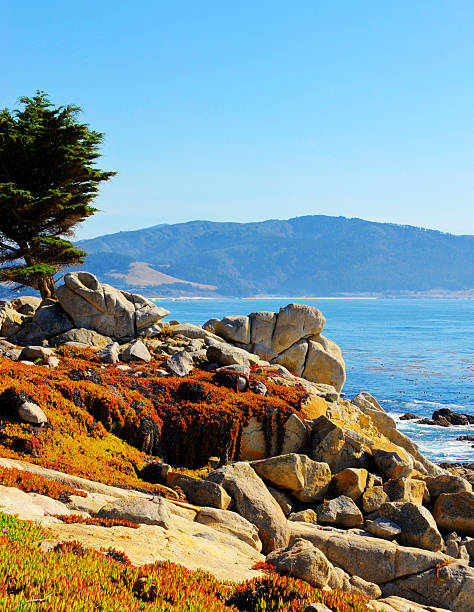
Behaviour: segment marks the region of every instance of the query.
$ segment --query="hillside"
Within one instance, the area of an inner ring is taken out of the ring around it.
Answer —
[[[284,220],[271,220],[255,223],[223,223],[200,221],[171,225],[162,225],[135,231],[117,233],[83,241],[79,245],[89,253],[84,267],[102,280],[124,288],[146,290],[146,294],[244,296],[267,295],[339,295],[365,293],[396,294],[401,292],[466,291],[474,289],[474,236],[459,236],[414,227],[327,216],[307,216]]]

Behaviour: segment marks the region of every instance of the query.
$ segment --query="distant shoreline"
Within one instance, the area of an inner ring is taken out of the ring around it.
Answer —
[[[372,300],[388,299],[392,300],[409,299],[413,300],[422,299],[441,299],[445,300],[464,299],[474,299],[474,294],[470,293],[466,294],[443,294],[439,295],[423,294],[415,294],[405,295],[389,295],[367,296],[354,295],[352,296],[282,296],[278,295],[272,296],[250,296],[243,297],[233,296],[168,296],[145,296],[151,300],[226,300],[233,301],[237,300],[248,301],[281,300],[291,300],[295,301],[306,300]]]

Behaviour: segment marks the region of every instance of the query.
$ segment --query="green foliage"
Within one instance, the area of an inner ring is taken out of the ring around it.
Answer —
[[[83,262],[86,253],[74,247],[67,237],[71,236],[75,226],[97,211],[90,204],[97,194],[99,184],[110,179],[115,173],[102,171],[94,166],[103,137],[101,133],[90,130],[88,126],[77,121],[80,108],[71,105],[54,107],[44,92],[38,92],[33,98],[21,97],[22,108],[10,112],[7,108],[0,112],[0,263],[7,264],[0,272],[0,280],[38,289],[44,298],[54,295],[54,274],[64,267]]]
[[[240,585],[222,583],[202,570],[192,571],[170,562],[160,562],[140,567],[132,567],[127,557],[120,551],[108,548],[99,552],[86,549],[78,542],[61,543],[48,553],[42,553],[38,547],[39,540],[55,537],[41,528],[11,516],[0,514],[0,609],[5,612],[32,612],[40,609],[49,612],[91,612],[95,611],[114,612],[146,610],[152,612],[271,612],[302,612],[310,602],[320,601],[336,612],[368,612],[367,598],[357,595],[349,595],[340,591],[321,591],[300,580],[285,576],[272,575],[252,580]]]

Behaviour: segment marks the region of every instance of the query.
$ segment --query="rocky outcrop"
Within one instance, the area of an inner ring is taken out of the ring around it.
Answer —
[[[268,553],[275,549],[288,544],[290,534],[287,520],[278,504],[268,490],[263,482],[248,463],[239,462],[220,468],[208,475],[206,479],[221,485],[233,499],[233,509],[258,528],[259,536],[263,546],[263,552]]]
[[[75,327],[91,329],[103,335],[118,338],[133,336],[139,331],[155,323],[168,314],[166,310],[157,306],[142,296],[118,290],[109,285],[100,283],[94,275],[86,272],[74,272],[67,274],[64,278],[64,284],[57,289],[57,297],[61,306],[73,321]]]
[[[248,316],[227,316],[221,320],[213,319],[204,324],[205,329],[220,336],[225,340],[256,355],[275,364],[281,364],[293,373],[312,382],[330,385],[340,392],[345,382],[345,366],[341,351],[335,343],[321,335],[326,320],[318,309],[302,304],[290,304],[280,310],[278,314],[265,311],[252,313]]]
[[[119,499],[108,504],[101,508],[97,514],[99,518],[126,520],[132,522],[150,525],[157,525],[167,529],[170,525],[170,514],[165,501],[161,498],[157,497],[151,501],[147,500],[138,500],[129,498]]]
[[[202,507],[199,511],[196,517],[196,522],[210,526],[217,530],[231,535],[241,540],[259,552],[262,550],[262,544],[258,535],[258,530],[256,526],[235,512],[226,510],[207,507]]]

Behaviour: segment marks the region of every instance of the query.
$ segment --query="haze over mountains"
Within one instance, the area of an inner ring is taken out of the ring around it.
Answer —
[[[442,293],[447,292],[471,292],[474,288],[474,235],[459,236],[408,226],[371,222],[355,218],[317,216],[249,223],[196,221],[171,225],[160,225],[140,230],[111,234],[79,242],[89,255],[83,268],[96,274],[100,280],[122,288],[139,290],[149,296],[157,295],[174,296],[186,295],[205,296],[340,296],[352,294],[379,294],[402,295],[406,292]]]

